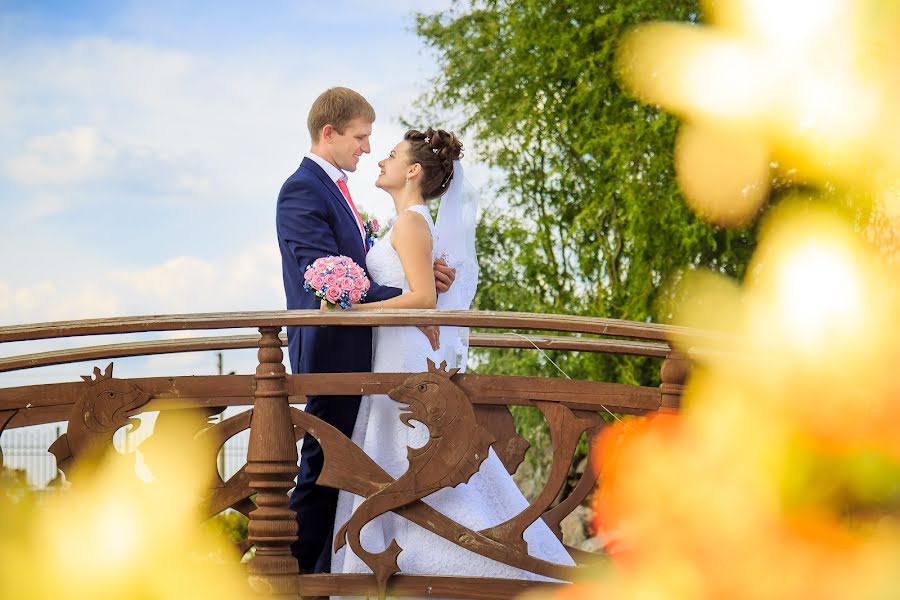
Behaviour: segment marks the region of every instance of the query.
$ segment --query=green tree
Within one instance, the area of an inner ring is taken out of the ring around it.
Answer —
[[[697,20],[698,1],[639,0],[598,4],[587,0],[484,0],[455,3],[447,13],[416,15],[416,31],[437,57],[438,73],[429,90],[419,100],[420,120],[446,122],[445,115],[478,152],[477,158],[501,173],[479,226],[478,245],[481,262],[481,283],[475,306],[481,309],[576,314],[638,320],[664,321],[668,285],[682,270],[705,266],[741,279],[756,239],[754,230],[727,231],[698,220],[685,205],[675,182],[672,155],[677,119],[628,96],[618,85],[614,69],[618,40],[633,24],[653,20]],[[658,361],[568,353],[550,356],[570,376],[650,385],[658,381]],[[492,351],[476,353],[477,360],[505,372],[560,375],[538,352]]]
[[[753,228],[731,232],[700,221],[686,206],[675,182],[672,153],[678,120],[625,94],[617,82],[614,60],[620,38],[632,25],[653,20],[696,21],[698,0],[635,0],[601,3],[584,0],[477,0],[455,2],[449,12],[416,15],[416,32],[437,57],[438,74],[418,101],[417,122],[442,123],[455,127],[499,177],[490,191],[482,190],[484,209],[477,238],[481,267],[477,309],[576,314],[635,320],[667,321],[671,286],[683,271],[703,266],[741,279],[757,238]],[[555,365],[571,377],[647,385],[659,384],[659,360],[590,354],[505,350],[483,350],[472,354],[478,367],[492,372],[562,376]],[[528,455],[538,474],[546,468],[548,433],[543,418],[533,409],[514,409],[518,427],[536,449]]]

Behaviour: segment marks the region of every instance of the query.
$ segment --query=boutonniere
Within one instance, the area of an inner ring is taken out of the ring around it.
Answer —
[[[371,249],[377,241],[379,239],[383,236],[386,229],[379,222],[377,218],[370,217],[364,213],[361,214],[365,232],[365,238],[367,249]]]

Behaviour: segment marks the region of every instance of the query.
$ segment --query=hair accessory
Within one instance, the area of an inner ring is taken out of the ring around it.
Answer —
[[[438,152],[438,149],[436,148],[432,148],[432,152],[435,154],[439,153]]]
[[[424,141],[426,144],[430,144],[430,137],[424,137]]]

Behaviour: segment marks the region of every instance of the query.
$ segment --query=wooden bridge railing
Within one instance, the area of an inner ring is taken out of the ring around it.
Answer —
[[[285,374],[282,327],[293,325],[451,325],[530,332],[472,334],[471,346],[623,354],[662,359],[660,387],[646,387],[607,382],[475,373],[458,374],[438,381],[470,403],[476,423],[495,437],[492,447],[510,474],[516,471],[529,445],[515,430],[509,405],[535,406],[548,421],[553,448],[552,461],[544,487],[525,510],[509,521],[488,530],[474,532],[432,510],[415,498],[394,512],[473,552],[540,575],[569,581],[579,568],[557,565],[529,556],[523,542],[524,529],[541,518],[561,540],[560,522],[595,489],[599,475],[590,457],[583,475],[565,499],[553,504],[566,482],[580,438],[595,439],[606,423],[600,413],[643,414],[660,410],[677,410],[690,363],[672,350],[669,340],[674,334],[704,342],[702,333],[662,325],[597,318],[519,313],[389,310],[382,312],[289,311],[152,316],[21,325],[0,327],[0,346],[7,350],[17,342],[78,336],[164,331],[257,328],[260,335],[231,335],[123,343],[0,357],[0,372],[85,361],[132,356],[258,347],[256,374],[118,379],[112,376],[112,366],[78,382],[0,388],[0,430],[44,423],[67,422],[67,432],[50,446],[60,470],[69,475],[77,461],[95,447],[111,446],[113,434],[138,413],[158,410],[157,429],[185,409],[198,409],[210,416],[229,406],[252,405],[252,409],[213,425],[199,420],[196,438],[210,442],[211,454],[203,459],[214,465],[217,451],[230,437],[250,429],[247,465],[226,481],[217,476],[202,502],[207,517],[231,508],[250,518],[248,544],[257,548],[247,570],[252,584],[261,592],[277,595],[367,595],[377,589],[374,575],[300,575],[289,547],[298,534],[287,496],[297,472],[297,442],[307,431],[320,441],[327,465],[319,482],[367,497],[391,481],[388,475],[337,430],[291,405],[305,403],[306,395],[389,394],[418,373]],[[390,577],[390,594],[468,598],[508,598],[540,584],[520,580],[400,574]],[[577,562],[587,558],[581,551],[570,549]]]

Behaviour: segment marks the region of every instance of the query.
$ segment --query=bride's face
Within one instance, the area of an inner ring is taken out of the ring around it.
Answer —
[[[375,183],[377,187],[387,190],[391,190],[405,187],[407,178],[410,173],[411,166],[408,153],[410,146],[408,141],[402,141],[394,147],[387,158],[379,161],[380,174]]]

